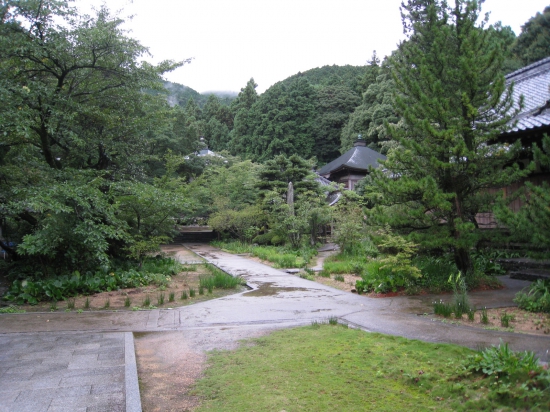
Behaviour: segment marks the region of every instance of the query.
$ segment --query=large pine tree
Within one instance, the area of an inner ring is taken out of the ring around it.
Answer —
[[[452,251],[458,268],[467,276],[474,272],[469,252],[479,239],[479,231],[475,218],[477,213],[488,209],[492,200],[486,189],[504,186],[519,177],[519,168],[506,167],[514,157],[515,147],[506,148],[492,144],[496,136],[506,128],[511,116],[512,104],[510,90],[506,88],[501,69],[503,59],[501,50],[484,27],[485,21],[478,22],[483,1],[455,0],[453,6],[442,0],[409,0],[402,8],[403,23],[408,39],[401,44],[392,66],[393,74],[397,89],[395,96],[396,105],[405,122],[405,128],[388,127],[391,135],[399,144],[399,148],[390,151],[384,166],[377,171],[369,192],[379,200],[373,214],[381,223],[386,223],[408,235],[427,249],[447,249]]]

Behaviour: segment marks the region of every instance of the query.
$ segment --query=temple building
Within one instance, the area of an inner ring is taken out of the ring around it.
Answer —
[[[344,184],[345,189],[353,190],[357,182],[362,179],[368,174],[370,169],[379,167],[379,161],[387,159],[385,156],[367,147],[360,134],[353,147],[335,160],[327,164],[317,171],[319,175],[333,182]]]

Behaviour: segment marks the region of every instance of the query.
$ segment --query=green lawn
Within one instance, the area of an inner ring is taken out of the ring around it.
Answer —
[[[548,394],[544,406],[538,409],[532,402],[524,403],[508,394],[499,392],[493,378],[470,372],[465,368],[465,360],[476,352],[455,345],[435,344],[349,329],[340,326],[312,325],[312,326],[280,331],[263,338],[253,340],[251,345],[244,344],[238,351],[212,353],[206,375],[196,386],[196,394],[206,398],[199,411],[361,411],[365,410],[388,411],[405,410],[409,411],[500,410],[520,410],[524,406],[532,410],[548,410]],[[511,407],[514,403],[522,406],[518,408]]]

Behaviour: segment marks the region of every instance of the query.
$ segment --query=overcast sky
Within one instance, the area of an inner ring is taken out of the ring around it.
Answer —
[[[239,91],[252,76],[258,85],[257,91],[261,93],[273,84],[298,72],[326,65],[364,65],[375,49],[381,58],[395,49],[398,42],[403,39],[399,8],[401,0],[110,0],[106,3],[113,12],[119,10],[120,17],[135,16],[124,25],[152,54],[152,63],[167,59],[180,60],[192,57],[194,61],[166,75],[167,80],[186,85],[200,92],[211,91]],[[491,13],[490,23],[498,21],[510,26],[517,35],[521,32],[521,25],[550,4],[550,0],[486,0],[483,11]],[[99,6],[104,0],[76,0],[74,4],[83,12],[90,12],[92,5]]]

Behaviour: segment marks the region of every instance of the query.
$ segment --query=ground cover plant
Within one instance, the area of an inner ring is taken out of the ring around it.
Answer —
[[[4,299],[17,304],[35,304],[43,300],[53,300],[60,301],[80,294],[87,295],[106,291],[108,292],[121,289],[141,287],[151,284],[162,287],[169,283],[170,278],[185,267],[171,258],[153,257],[145,258],[141,267],[129,267],[129,261],[116,267],[107,267],[94,272],[87,272],[82,274],[78,271],[74,271],[71,275],[66,275],[35,279],[31,278],[14,280]]]
[[[495,410],[508,411],[517,409],[546,410],[550,405],[550,395],[548,391],[548,372],[533,362],[531,354],[515,354],[506,347],[477,352],[459,346],[428,343],[344,328],[340,326],[315,323],[308,327],[282,331],[255,340],[234,352],[213,352],[210,357],[210,367],[196,387],[196,394],[206,399],[198,411],[287,410],[344,411],[371,410],[389,411],[400,410]]]
[[[167,277],[162,275],[162,282],[140,285],[133,287],[116,289],[85,295],[81,294],[67,299],[39,301],[35,304],[12,305],[5,309],[6,313],[11,313],[15,310],[28,312],[53,311],[61,310],[70,311],[74,310],[78,312],[93,310],[137,310],[183,306],[214,298],[219,298],[243,290],[242,279],[229,276],[211,265],[196,264],[182,266],[178,273]],[[208,289],[209,293],[202,295],[196,294],[195,290],[200,289],[200,282],[214,280],[210,288],[204,285],[203,290]]]
[[[550,313],[550,279],[540,279],[528,286],[527,291],[521,291],[517,293],[514,302],[517,303],[520,308],[533,312],[543,312]]]

